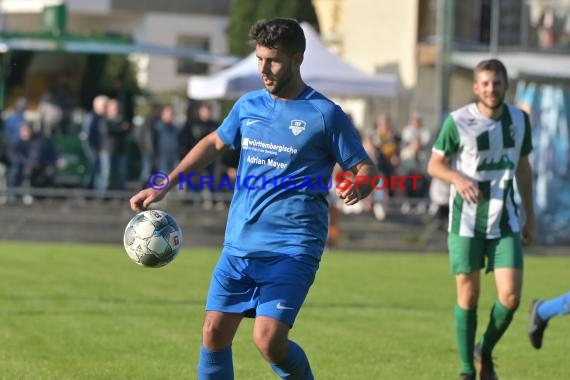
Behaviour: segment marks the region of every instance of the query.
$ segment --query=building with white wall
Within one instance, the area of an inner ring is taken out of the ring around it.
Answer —
[[[67,12],[66,32],[73,34],[92,35],[120,35],[130,37],[134,43],[156,45],[207,52],[216,55],[226,55],[227,47],[225,31],[227,26],[229,9],[232,0],[219,0],[197,1],[175,0],[147,1],[132,0],[65,0]],[[189,60],[157,55],[137,54],[135,57],[139,71],[139,82],[146,89],[152,92],[182,90],[186,87],[188,76],[195,73],[202,74],[217,69],[216,66],[200,64]],[[42,12],[45,6],[61,4],[62,0],[0,0],[0,11],[2,15],[1,27],[3,31],[18,32],[40,32],[42,23]]]

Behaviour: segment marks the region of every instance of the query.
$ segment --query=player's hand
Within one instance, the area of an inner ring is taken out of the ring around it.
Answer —
[[[147,210],[151,203],[161,200],[164,196],[165,192],[161,190],[157,190],[150,188],[142,190],[130,198],[130,205],[132,210],[136,212],[141,212]]]
[[[464,200],[468,203],[472,203],[476,204],[482,199],[482,195],[478,187],[476,182],[465,177],[459,174],[457,178],[453,183],[456,189]]]
[[[527,217],[527,218],[522,228],[521,235],[522,242],[524,246],[528,246],[532,245],[534,236],[534,217],[532,216],[531,218]]]
[[[355,188],[355,184],[353,182],[352,185],[346,189],[344,189],[341,187],[337,186],[335,190],[337,197],[338,197],[343,200],[344,204],[349,205],[353,205],[357,203],[361,198],[359,191]]]

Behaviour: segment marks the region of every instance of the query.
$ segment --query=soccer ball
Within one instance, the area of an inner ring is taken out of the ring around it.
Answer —
[[[126,228],[124,234],[123,243],[129,258],[139,265],[150,267],[161,267],[172,261],[177,255],[181,247],[183,238],[181,230],[174,218],[165,212],[158,210],[147,210],[136,215],[131,219]]]

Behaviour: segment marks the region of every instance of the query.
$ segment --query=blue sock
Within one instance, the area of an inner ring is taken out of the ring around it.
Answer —
[[[556,298],[542,302],[539,306],[537,311],[538,315],[542,320],[546,321],[553,317],[557,315],[562,315],[570,313],[570,291],[568,293]]]
[[[202,346],[200,351],[200,355],[198,367],[198,380],[233,380],[234,377],[231,346],[225,349],[218,351],[212,351],[207,349]]]
[[[314,379],[307,356],[301,347],[294,342],[289,340],[287,355],[282,364],[271,364],[272,369],[283,379],[294,380],[312,380]]]

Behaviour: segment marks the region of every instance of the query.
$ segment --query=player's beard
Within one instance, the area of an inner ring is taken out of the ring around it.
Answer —
[[[273,95],[279,97],[284,90],[291,82],[293,77],[293,73],[290,65],[286,71],[282,73],[278,78],[273,78],[272,80],[274,84],[271,86],[265,85],[268,92]]]
[[[503,106],[504,102],[504,97],[505,96],[501,97],[496,96],[496,101],[492,102],[492,103],[486,99],[482,97],[479,97],[478,101],[486,107],[491,110],[495,111],[499,109]]]

